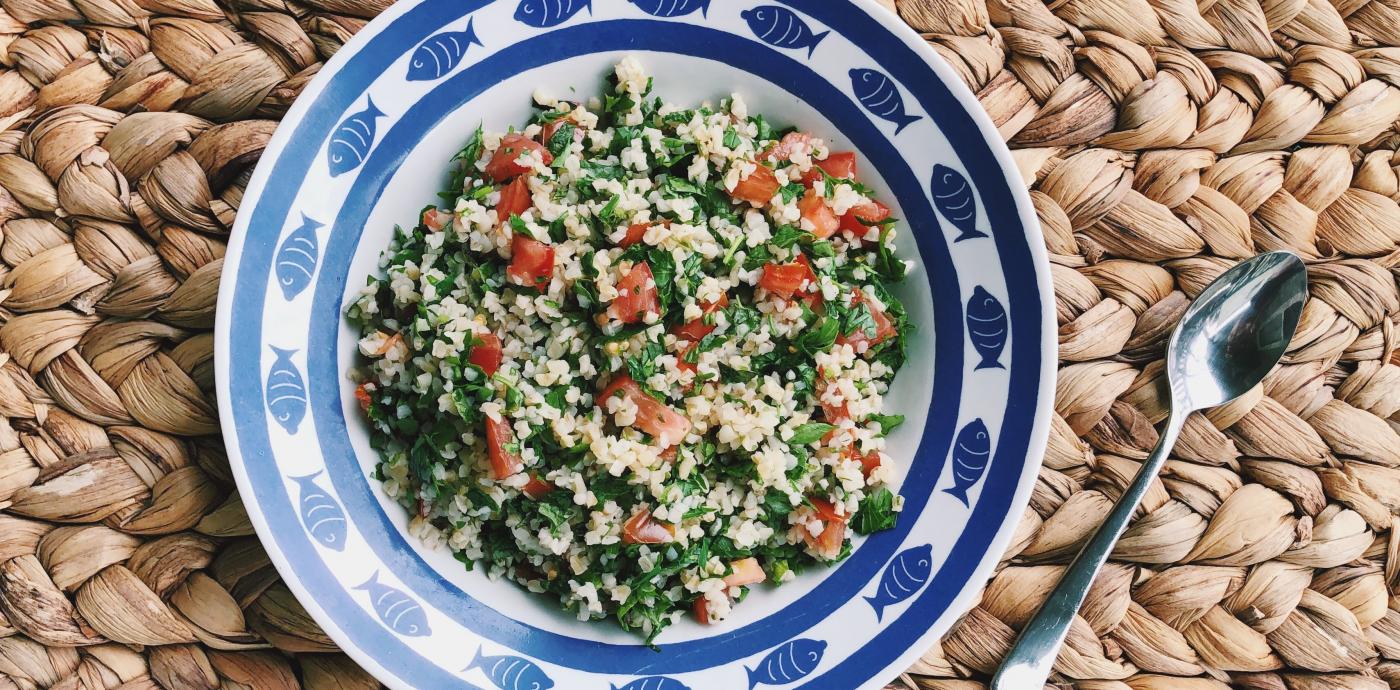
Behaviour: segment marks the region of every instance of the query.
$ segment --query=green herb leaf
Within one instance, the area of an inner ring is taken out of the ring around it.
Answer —
[[[802,240],[804,236],[809,236],[811,235],[797,226],[789,225],[783,225],[778,228],[769,242],[774,245],[786,249],[792,247]]]
[[[839,334],[840,327],[837,321],[829,316],[822,318],[817,324],[815,328],[810,328],[799,335],[794,341],[794,345],[800,350],[810,355],[828,351],[834,343]]]
[[[812,242],[808,246],[808,252],[815,258],[824,258],[833,257],[837,254],[834,247],[828,240],[817,240]]]
[[[629,357],[624,360],[629,376],[643,386],[646,380],[656,373],[657,367],[657,359],[664,354],[664,349],[660,342],[648,342],[641,352]]]
[[[735,299],[730,304],[726,311],[727,319],[730,325],[730,330],[737,336],[742,337],[758,328],[762,315],[758,310]]]
[[[685,196],[700,195],[705,192],[700,187],[686,178],[675,176],[668,176],[660,183],[659,190],[663,197],[668,198],[675,198]]]
[[[907,272],[907,266],[895,256],[888,240],[890,230],[887,226],[881,231],[877,253],[876,270],[883,279],[890,282],[898,282],[904,279]]]
[[[760,115],[754,115],[749,118],[749,122],[756,125],[757,133],[755,137],[755,142],[764,142],[776,139],[772,126]]]
[[[788,440],[788,444],[794,446],[803,446],[818,441],[835,428],[835,426],[830,424],[817,422],[810,422],[801,425],[795,430],[793,436]]]
[[[878,424],[880,428],[879,437],[887,436],[905,422],[905,415],[890,415],[876,414],[870,416],[869,420]]]
[[[878,329],[869,306],[866,302],[862,301],[847,312],[842,331],[844,335],[850,335],[862,330],[870,338],[875,338]]]
[[[598,219],[609,231],[619,225],[622,219],[617,214],[616,209],[620,202],[620,196],[614,195],[596,214]]]
[[[738,134],[732,127],[727,127],[723,136],[723,144],[725,148],[732,150],[736,149],[741,145],[741,140]]]
[[[676,300],[675,289],[675,281],[676,267],[673,255],[667,250],[658,248],[650,251],[648,257],[648,262],[656,287],[663,317]]]
[[[567,405],[567,386],[555,386],[545,397],[545,403],[558,410],[562,411],[566,409]]]
[[[551,530],[557,530],[562,526],[567,523],[571,516],[569,512],[550,503],[542,502],[537,505],[538,512],[550,523]]]
[[[576,127],[570,123],[566,123],[558,128],[551,137],[548,143],[548,149],[554,158],[561,158],[574,141]]]
[[[897,514],[893,509],[893,494],[887,489],[882,488],[866,496],[860,503],[853,525],[854,531],[859,534],[869,534],[894,527],[897,521]]]
[[[787,495],[779,491],[771,490],[765,494],[763,501],[764,512],[771,518],[784,518],[793,511],[793,507]]]

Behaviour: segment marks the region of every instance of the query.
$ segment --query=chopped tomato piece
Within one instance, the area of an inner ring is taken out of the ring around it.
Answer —
[[[433,232],[440,231],[452,222],[452,214],[440,210],[436,208],[428,208],[423,211],[420,220],[423,225]]]
[[[740,180],[730,195],[734,199],[746,201],[757,207],[762,207],[768,205],[780,187],[779,183],[773,169],[759,164],[752,173]]]
[[[730,587],[751,585],[761,583],[766,580],[766,576],[757,559],[749,557],[731,562],[732,573],[724,578],[725,585]]]
[[[487,376],[493,375],[498,369],[502,361],[502,342],[497,336],[491,333],[475,337],[480,342],[472,346],[468,354],[468,361],[481,368]]]
[[[849,515],[838,513],[835,505],[825,498],[813,496],[809,496],[808,501],[815,510],[818,517],[824,521],[830,522],[835,521],[845,523],[849,517]]]
[[[827,423],[835,424],[845,420],[850,419],[850,413],[847,406],[844,402],[838,406],[833,406],[823,401],[821,405]]]
[[[607,312],[609,316],[626,324],[642,322],[647,312],[660,313],[660,304],[658,292],[651,269],[646,262],[638,262],[617,284],[619,296],[612,301]]]
[[[818,181],[823,179],[822,171],[834,178],[855,179],[857,168],[856,156],[854,152],[831,152],[825,160],[813,161],[814,165],[803,177],[803,183],[809,186]]]
[[[823,530],[821,534],[815,537],[804,530],[803,536],[808,546],[820,554],[829,558],[835,557],[840,551],[843,545],[849,515],[842,515],[837,513],[834,505],[825,499],[818,497],[807,498],[814,508],[816,517],[823,522]]]
[[[707,598],[703,595],[696,599],[693,605],[694,612],[698,622],[702,625],[708,625],[711,623],[709,613]]]
[[[596,399],[600,407],[604,407],[608,399],[615,395],[621,395],[635,404],[638,410],[633,426],[657,439],[658,445],[665,447],[680,442],[690,430],[691,424],[687,418],[646,393],[631,377],[624,373],[618,373]]]
[[[532,499],[537,500],[550,493],[556,489],[555,485],[546,481],[542,480],[535,474],[531,473],[528,481],[522,489],[522,492]]]
[[[659,221],[640,223],[635,223],[630,225],[623,240],[619,243],[619,247],[626,248],[643,241],[644,235],[651,227],[659,225],[665,227],[669,227],[672,222],[668,219],[663,219]]]
[[[622,539],[624,543],[633,544],[660,544],[672,542],[675,537],[675,525],[659,522],[653,518],[649,509],[644,507],[630,518],[624,525]]]
[[[842,421],[849,420],[851,417],[847,404],[843,401],[840,405],[835,406],[829,403],[825,399],[825,393],[826,389],[829,384],[823,379],[819,385],[817,391],[819,404],[822,408],[825,421],[830,424],[837,425]],[[833,434],[834,430],[828,433]]]
[[[877,330],[873,336],[864,329],[858,329],[850,334],[839,335],[836,340],[836,344],[849,344],[858,354],[896,335],[897,331],[894,324],[884,311],[878,308],[862,295],[861,291],[857,289],[854,294],[852,300],[852,305],[864,301],[871,314]],[[860,347],[863,342],[865,347]]]
[[[370,407],[372,402],[372,398],[367,388],[367,384],[362,383],[357,386],[354,392],[355,397],[363,413],[368,413]]]
[[[759,286],[785,299],[790,299],[805,283],[815,282],[816,278],[809,262],[804,255],[799,255],[798,259],[792,263],[784,264],[766,263],[759,281]]]
[[[649,229],[650,225],[646,223],[635,223],[630,225],[624,238],[618,245],[625,248],[642,241],[646,231]]]
[[[674,462],[678,456],[679,444],[674,444],[662,451],[659,456],[662,461],[669,464]]]
[[[717,326],[705,323],[705,317],[719,310],[726,308],[729,304],[728,294],[722,294],[719,300],[714,302],[706,302],[701,305],[702,316],[673,329],[673,333],[678,338],[697,342],[715,330]]]
[[[500,191],[500,198],[496,206],[496,210],[499,222],[505,222],[513,215],[518,215],[522,214],[531,207],[532,203],[527,177],[518,176]]]
[[[534,151],[540,152],[543,162],[548,166],[554,159],[544,145],[519,133],[513,133],[505,136],[487,164],[485,171],[495,181],[504,181],[528,171],[532,168],[520,164],[518,161],[521,155]]]
[[[847,526],[845,522],[825,521],[822,533],[816,537],[806,536],[806,542],[818,553],[828,558],[835,558],[840,552],[843,546]]]
[[[515,440],[509,423],[503,420],[497,421],[488,415],[486,419],[487,440],[493,478],[503,480],[521,471],[525,465],[517,452],[513,450]]]
[[[789,132],[779,142],[773,145],[761,156],[772,160],[785,161],[790,160],[797,152],[805,152],[810,153],[812,135],[802,132]]]
[[[812,224],[811,232],[818,238],[825,239],[835,233],[840,226],[841,222],[832,209],[826,204],[825,199],[810,189],[797,204],[802,219],[808,221]]]
[[[677,368],[682,371],[696,372],[698,369],[697,365],[686,360],[687,355],[698,346],[698,341],[682,341],[685,343],[677,353]]]
[[[543,125],[541,130],[540,141],[547,146],[550,141],[560,128],[567,124],[577,124],[572,112]],[[581,140],[582,134],[581,130],[575,129],[575,141]]]
[[[872,451],[862,455],[854,444],[841,451],[843,459],[856,459],[861,463],[863,475],[868,478],[872,472],[880,466],[882,462],[879,451]]]
[[[518,285],[541,288],[548,283],[553,272],[554,258],[554,248],[550,245],[517,233],[512,240],[512,258],[507,270],[507,276],[510,281]]]
[[[891,215],[891,210],[881,202],[873,201],[853,207],[840,220],[840,230],[850,232],[858,238],[863,238],[869,230],[869,225],[883,221]]]

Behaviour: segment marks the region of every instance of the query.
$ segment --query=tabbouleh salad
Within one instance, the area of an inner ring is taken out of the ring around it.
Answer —
[[[580,619],[612,618],[650,639],[689,611],[704,624],[718,622],[758,583],[784,583],[807,568],[841,561],[851,551],[851,536],[892,528],[903,501],[886,486],[893,473],[884,437],[904,420],[885,411],[882,396],[904,360],[905,338],[913,327],[888,285],[902,280],[909,266],[894,257],[895,220],[857,179],[855,153],[832,151],[820,138],[776,128],[735,96],[686,110],[660,101],[639,64],[630,56],[617,65],[601,98],[584,105],[535,94],[538,112],[524,129],[499,135],[478,129],[456,157],[443,205],[425,209],[416,228],[400,229],[348,315],[362,330],[356,395],[371,425],[384,490],[409,510],[413,535],[448,547],[465,564],[557,598]]]

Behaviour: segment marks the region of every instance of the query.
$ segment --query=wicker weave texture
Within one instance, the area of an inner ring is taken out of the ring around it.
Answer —
[[[898,0],[898,10],[968,82],[1011,145],[1036,205],[1053,261],[1061,359],[1052,441],[1034,496],[1001,570],[975,608],[893,688],[978,689],[1087,532],[1137,469],[1165,416],[1161,358],[1167,334],[1197,291],[1231,263],[1260,251],[1288,248],[1309,259],[1313,294],[1285,363],[1244,399],[1191,420],[1179,447],[1082,611],[1056,666],[1056,683],[1088,690],[1307,690],[1400,688],[1400,530],[1393,529],[1400,506],[1400,293],[1400,1],[1381,0]],[[0,0],[0,690],[374,688],[377,684],[336,651],[279,580],[259,546],[233,485],[217,431],[210,334],[225,244],[250,170],[286,109],[326,58],[388,3],[382,0]]]

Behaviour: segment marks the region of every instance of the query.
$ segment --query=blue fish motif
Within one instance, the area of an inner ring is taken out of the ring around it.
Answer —
[[[294,231],[283,241],[276,254],[275,272],[285,298],[289,301],[293,299],[309,285],[319,258],[319,243],[317,232],[324,225],[303,214],[301,226]]]
[[[689,687],[679,681],[665,677],[654,676],[635,680],[622,686],[613,685],[611,690],[691,690]]]
[[[809,59],[821,41],[829,35],[830,31],[816,33],[793,11],[780,6],[766,5],[743,11],[739,14],[747,23],[752,32],[761,40],[773,46],[788,49],[807,48]]]
[[[367,592],[376,615],[388,628],[400,635],[414,637],[427,636],[431,634],[426,613],[418,603],[402,591],[378,581],[379,571],[376,570],[369,580],[353,589]]]
[[[990,435],[983,421],[979,418],[968,423],[958,434],[952,454],[953,464],[954,486],[943,491],[961,500],[965,506],[970,506],[966,491],[978,482],[986,469],[990,455]]]
[[[464,671],[479,669],[497,686],[502,690],[546,690],[553,687],[554,683],[536,663],[522,657],[505,655],[497,656],[484,656],[484,649],[478,649],[476,657]]]
[[[343,120],[332,135],[327,154],[330,170],[333,177],[355,169],[364,161],[374,141],[376,130],[376,120],[384,115],[367,95],[367,105],[365,109],[349,116]]]
[[[898,554],[887,567],[881,579],[876,595],[864,598],[874,609],[877,621],[881,621],[883,610],[888,606],[899,603],[909,598],[927,583],[932,571],[931,543],[908,549]]]
[[[906,126],[921,119],[921,115],[911,115],[906,112],[902,97],[894,81],[884,74],[875,70],[859,68],[849,72],[855,94],[860,103],[874,115],[896,124],[895,135],[899,134]]]
[[[584,9],[588,9],[591,14],[592,0],[521,0],[513,17],[518,21],[529,26],[537,28],[549,28],[560,24],[570,19]]]
[[[347,537],[347,525],[344,513],[341,507],[332,496],[313,481],[323,472],[319,471],[314,474],[291,478],[299,487],[299,512],[304,525],[313,538],[328,548],[337,551],[344,550]]]
[[[290,358],[296,351],[270,346],[276,357],[267,378],[265,392],[265,404],[276,421],[290,434],[295,434],[307,408],[307,396],[303,377]]]
[[[628,0],[644,12],[653,16],[667,18],[684,16],[692,13],[698,9],[702,12],[702,16],[706,16],[711,0]]]
[[[448,31],[439,33],[429,37],[418,46],[411,58],[406,79],[410,81],[428,81],[437,79],[447,74],[459,64],[471,45],[484,46],[474,31],[474,18],[469,20],[466,29],[460,32]]]
[[[1008,337],[1008,324],[1006,311],[998,301],[981,285],[975,287],[967,306],[966,322],[972,344],[982,359],[975,369],[979,370],[987,368],[1004,368],[999,359]]]
[[[821,660],[827,647],[827,642],[808,639],[794,639],[770,652],[753,670],[746,668],[750,690],[761,684],[774,685],[782,685],[789,684],[806,677],[815,671]]]
[[[972,188],[964,177],[956,171],[940,164],[934,167],[931,185],[931,190],[937,210],[948,218],[961,233],[954,241],[959,242],[969,239],[987,237],[986,234],[976,229],[977,211],[977,204]]]

